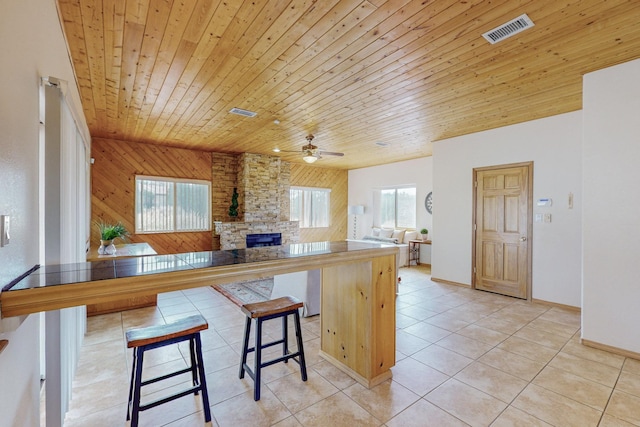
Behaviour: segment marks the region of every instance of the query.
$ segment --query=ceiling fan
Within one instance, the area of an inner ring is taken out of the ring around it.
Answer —
[[[311,133],[304,138],[307,140],[307,144],[302,147],[301,151],[293,150],[286,150],[274,149],[275,152],[281,152],[302,153],[304,161],[308,163],[313,163],[317,160],[322,158],[322,155],[333,156],[344,156],[344,153],[336,152],[331,152],[323,150],[312,144],[314,137]]]

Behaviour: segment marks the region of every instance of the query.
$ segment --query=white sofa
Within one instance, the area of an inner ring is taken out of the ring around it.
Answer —
[[[393,244],[399,247],[398,267],[404,267],[408,266],[409,256],[408,249],[408,244],[410,240],[418,239],[419,233],[413,230],[395,229],[388,229],[373,227],[370,234],[365,236],[361,239],[347,239],[353,241],[372,242]]]

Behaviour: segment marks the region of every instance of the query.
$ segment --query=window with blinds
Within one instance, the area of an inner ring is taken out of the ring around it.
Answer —
[[[158,177],[136,176],[135,213],[135,233],[160,233],[198,231],[207,231],[211,229],[211,183],[207,181]]]
[[[416,228],[416,187],[397,187],[395,188],[388,188],[380,190],[379,203],[379,213],[381,226],[387,228]]]
[[[290,187],[290,221],[299,221],[299,228],[312,228],[329,227],[330,223],[330,189],[302,187]]]

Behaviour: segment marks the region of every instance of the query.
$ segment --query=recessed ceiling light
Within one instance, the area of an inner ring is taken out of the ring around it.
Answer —
[[[274,148],[273,151],[274,152],[279,153],[277,152],[281,152],[282,151],[278,148]]]
[[[374,143],[377,144],[375,145],[382,147],[390,146],[389,145],[389,143],[379,141]]]

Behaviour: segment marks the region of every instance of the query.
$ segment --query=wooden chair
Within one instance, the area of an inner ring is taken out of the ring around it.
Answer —
[[[205,418],[205,422],[211,422],[211,415],[207,390],[205,374],[202,357],[200,331],[208,329],[208,322],[200,315],[193,315],[172,323],[128,330],[126,334],[127,348],[133,348],[133,363],[127,411],[127,421],[131,419],[131,427],[137,427],[140,412],[193,393],[195,395],[202,391],[202,399]],[[191,366],[181,370],[143,381],[142,377],[143,359],[145,351],[189,340]],[[183,374],[191,371],[193,387],[177,393],[146,404],[140,404],[142,386],[143,386]]]
[[[239,378],[243,378],[246,371],[254,382],[254,400],[258,401],[260,397],[261,369],[279,362],[287,363],[290,358],[300,364],[302,381],[307,381],[307,373],[301,331],[299,309],[303,307],[302,302],[290,296],[286,296],[272,300],[242,305],[242,311],[247,315],[244,336]],[[282,339],[262,344],[262,325],[264,321],[276,318],[282,318]],[[288,347],[288,324],[287,320],[289,315],[293,315],[295,324],[297,348],[296,353],[290,353]],[[262,363],[262,349],[282,343],[282,356]],[[256,319],[255,347],[249,347],[249,338],[251,330],[252,319]],[[253,371],[247,364],[248,353],[256,351]]]

